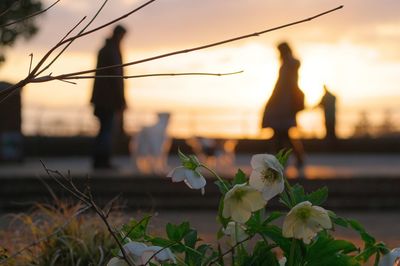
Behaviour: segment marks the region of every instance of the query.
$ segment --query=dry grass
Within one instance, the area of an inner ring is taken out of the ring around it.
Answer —
[[[105,226],[95,215],[86,213],[87,208],[81,204],[61,202],[57,201],[55,205],[45,204],[36,204],[32,211],[25,213],[8,215],[9,224],[5,229],[0,231],[0,247],[6,250],[0,251],[0,265],[39,265],[43,266],[52,265],[68,266],[85,265],[105,265],[111,256],[110,251],[116,247]],[[1,256],[14,256],[5,262],[1,263]]]

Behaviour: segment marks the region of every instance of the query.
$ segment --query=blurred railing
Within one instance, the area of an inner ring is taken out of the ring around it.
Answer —
[[[193,136],[244,138],[267,138],[273,135],[271,130],[262,132],[259,128],[259,122],[261,114],[260,110],[247,109],[207,108],[205,109],[182,110],[178,112],[172,112],[169,130],[171,136],[183,138]],[[23,116],[22,128],[25,135],[38,136],[94,136],[98,127],[98,123],[92,112],[92,108],[88,106],[68,108],[53,108],[38,106],[23,107],[22,117]],[[339,137],[349,137],[353,135],[366,136],[377,136],[387,134],[399,134],[400,122],[400,108],[396,108],[381,110],[369,110],[365,112],[359,109],[343,108],[337,113],[337,131]],[[298,115],[299,128],[298,135],[305,138],[322,138],[324,134],[322,110],[305,110]],[[155,110],[135,109],[130,109],[125,112],[124,126],[129,135],[135,133],[143,126],[155,123],[157,118]]]

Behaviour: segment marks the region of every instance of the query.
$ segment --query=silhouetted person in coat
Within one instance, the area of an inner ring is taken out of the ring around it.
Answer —
[[[324,94],[319,104],[317,105],[319,106],[323,109],[324,113],[325,122],[326,134],[325,138],[329,141],[335,141],[336,139],[335,125],[336,123],[336,96],[331,93],[328,89],[326,85],[324,85]]]
[[[94,106],[94,114],[98,119],[100,124],[100,128],[95,139],[95,143],[93,159],[93,168],[111,168],[112,141],[113,131],[117,117],[122,117],[122,112],[126,107],[126,103],[124,93],[123,68],[119,67],[104,69],[100,68],[122,64],[122,58],[120,48],[120,43],[126,33],[125,27],[119,25],[114,28],[112,36],[106,40],[105,44],[100,50],[98,54],[96,67],[101,69],[96,71],[91,102]]]
[[[272,94],[265,107],[262,123],[262,128],[271,127],[274,131],[274,137],[277,150],[285,148],[291,147],[296,158],[296,165],[299,169],[303,166],[304,158],[303,160],[304,154],[302,143],[298,140],[291,139],[289,135],[289,128],[297,126],[296,119],[296,114],[304,108],[304,93],[299,89],[298,82],[298,72],[300,65],[300,61],[293,57],[292,50],[286,42],[278,44],[278,50],[280,54],[281,65],[278,78]]]

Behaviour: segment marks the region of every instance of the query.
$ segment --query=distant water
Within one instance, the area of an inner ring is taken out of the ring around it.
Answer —
[[[260,131],[259,126],[261,111],[249,109],[209,108],[200,108],[187,111],[173,112],[169,129],[170,134],[175,137],[188,137],[192,136],[246,138],[268,138],[272,136],[272,131]],[[24,106],[23,111],[23,132],[27,135],[65,136],[84,135],[94,135],[98,127],[97,121],[93,115],[91,106],[77,107],[51,108],[42,106]],[[340,109],[337,115],[337,135],[344,138],[352,136],[354,133],[359,134],[368,133],[372,135],[387,134],[399,134],[400,122],[400,109],[392,109],[368,110],[348,107]],[[324,136],[323,117],[321,110],[316,109],[302,111],[298,116],[299,130],[297,134],[302,137],[311,138],[320,138]],[[128,109],[125,113],[125,129],[129,134],[133,134],[143,126],[152,124],[156,122],[156,114],[155,110],[137,109]],[[367,111],[363,118],[363,110]]]

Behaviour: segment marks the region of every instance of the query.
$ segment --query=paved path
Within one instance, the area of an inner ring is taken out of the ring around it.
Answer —
[[[356,155],[338,154],[312,154],[307,157],[304,172],[305,176],[310,179],[322,178],[374,177],[400,177],[400,154],[360,154]],[[0,164],[0,178],[8,178],[32,176],[42,176],[45,174],[40,159],[44,162],[48,168],[65,172],[70,170],[72,174],[81,176],[89,174],[101,175],[103,171],[98,171],[94,172],[91,168],[90,157],[52,157],[50,158],[27,158],[24,163],[19,164],[15,163],[4,163]],[[246,172],[251,172],[249,167],[251,155],[239,154],[236,158],[234,165],[220,163],[216,167],[218,172],[225,175],[233,175],[237,168],[240,168]],[[112,174],[131,177],[139,174],[134,168],[131,159],[127,156],[114,158],[114,162],[119,170]],[[168,164],[171,168],[179,165],[179,159],[175,156],[170,156]],[[297,174],[296,169],[289,164],[287,171],[287,175],[294,178]],[[111,173],[107,172],[108,176]]]

